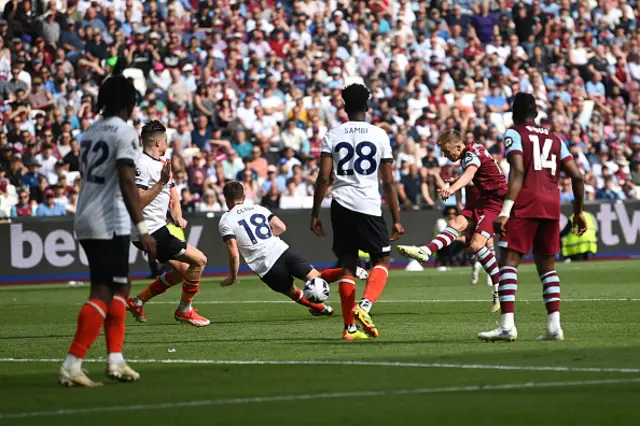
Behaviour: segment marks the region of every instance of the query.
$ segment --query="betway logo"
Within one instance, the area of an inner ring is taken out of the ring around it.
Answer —
[[[36,232],[23,229],[23,224],[10,224],[11,256],[11,266],[20,269],[28,269],[38,266],[44,260],[54,267],[66,267],[72,265],[78,258],[82,265],[88,266],[86,255],[79,243],[74,237],[73,233],[66,230],[54,230],[45,235],[44,239]],[[203,230],[203,226],[191,226],[187,240],[190,245],[197,247]],[[139,250],[131,244],[129,255],[129,263],[134,264],[138,260]],[[142,253],[143,260],[147,259],[146,253]]]

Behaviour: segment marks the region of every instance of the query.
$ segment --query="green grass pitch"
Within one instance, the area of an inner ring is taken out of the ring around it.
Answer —
[[[534,340],[547,323],[538,278],[530,264],[521,268],[516,306],[519,340],[514,343],[481,343],[476,333],[493,328],[500,315],[490,313],[490,288],[482,283],[470,287],[467,267],[444,273],[430,269],[420,273],[392,271],[386,290],[372,312],[381,334],[377,341],[341,342],[342,325],[337,290],[333,285],[330,301],[337,313],[331,318],[313,318],[305,309],[270,291],[254,277],[243,277],[235,287],[219,288],[219,279],[204,280],[195,304],[202,314],[213,320],[209,327],[198,329],[174,322],[173,315],[179,296],[179,288],[172,289],[145,306],[149,322],[139,325],[128,317],[125,355],[142,375],[139,383],[123,384],[110,382],[102,389],[61,388],[56,382],[57,369],[74,333],[76,315],[89,290],[58,285],[0,288],[0,425],[84,424],[101,425],[164,425],[189,423],[221,425],[323,425],[355,422],[368,425],[493,425],[507,422],[514,425],[637,425],[640,376],[640,264],[636,261],[559,264],[557,268],[562,282],[562,319],[566,342],[539,342]],[[102,335],[87,357],[94,361],[85,364],[92,379],[103,380],[105,347]],[[134,283],[133,293],[139,291],[148,281]],[[359,295],[365,284],[358,283]]]

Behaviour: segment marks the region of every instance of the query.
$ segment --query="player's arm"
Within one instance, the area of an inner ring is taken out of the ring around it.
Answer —
[[[272,230],[273,235],[275,236],[279,236],[285,232],[287,228],[285,224],[280,218],[273,214],[271,214],[269,218],[269,224]]]
[[[170,162],[166,162],[163,166],[160,177],[159,181],[154,184],[150,187],[146,185],[144,181],[139,178],[144,178],[144,173],[143,171],[141,177],[137,178],[136,181],[139,192],[140,199],[142,207],[143,208],[152,202],[160,193],[163,189],[165,185],[169,182],[171,174],[170,166]]]
[[[572,184],[572,189],[574,196],[574,208],[573,227],[577,235],[582,235],[587,229],[587,224],[583,214],[584,208],[584,178],[575,161],[563,141],[562,143],[561,152],[561,162],[562,170],[571,178]]]
[[[169,209],[171,216],[176,224],[181,228],[185,229],[188,223],[183,217],[182,214],[182,210],[180,201],[179,196],[175,187],[175,184],[172,183],[172,186],[170,190],[170,194]]]
[[[322,236],[326,235],[323,229],[322,224],[319,218],[320,209],[330,183],[331,174],[333,169],[333,164],[332,149],[326,135],[323,139],[321,156],[319,170],[314,189],[314,200],[311,218],[311,230],[318,236]]]
[[[512,129],[508,129],[505,133],[504,141],[505,151],[510,168],[507,194],[501,212],[494,222],[494,229],[496,233],[505,234],[505,229],[515,202],[521,190],[523,183],[525,171],[524,165],[522,141],[520,134]]]
[[[471,183],[479,167],[474,164],[469,164],[465,169],[463,173],[449,188],[445,188],[441,191],[441,195],[443,195],[443,199],[447,199],[444,196],[445,192],[448,192],[447,197],[453,194],[458,192],[461,188],[465,187],[470,183]]]

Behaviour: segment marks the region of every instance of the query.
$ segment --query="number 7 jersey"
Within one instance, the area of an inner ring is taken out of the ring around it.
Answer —
[[[88,239],[109,240],[116,236],[131,235],[131,220],[121,192],[118,168],[118,164],[127,164],[133,168],[136,160],[141,152],[139,138],[136,130],[119,117],[109,117],[93,123],[83,134],[81,142],[80,159],[80,169],[82,180],[74,222],[76,235],[79,240]]]
[[[393,162],[393,158],[389,138],[385,131],[378,127],[362,121],[350,121],[330,130],[323,138],[321,155],[332,157],[335,174],[335,182],[332,192],[333,198],[342,206],[353,211],[375,216],[381,216],[381,202],[378,172],[382,162]]]
[[[560,220],[560,198],[558,184],[561,164],[572,159],[571,155],[563,141],[556,135],[550,132],[545,128],[538,126],[532,122],[514,126],[505,132],[504,138],[505,156],[518,155],[523,156],[524,170],[523,185],[514,205],[512,217]]]
[[[218,225],[220,233],[224,242],[235,238],[240,253],[251,270],[262,277],[269,271],[280,257],[288,249],[289,245],[278,237],[274,236],[269,222],[275,215],[264,207],[255,205],[250,207],[239,203],[223,215]]]

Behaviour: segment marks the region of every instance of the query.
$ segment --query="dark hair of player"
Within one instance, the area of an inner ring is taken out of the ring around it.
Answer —
[[[223,189],[223,193],[225,200],[230,201],[242,201],[245,196],[244,189],[241,183],[236,181],[231,181],[224,185]]]
[[[137,101],[137,92],[132,80],[126,77],[122,74],[126,65],[126,59],[119,57],[110,77],[103,81],[99,91],[96,107],[96,113],[102,112],[103,117],[119,116],[125,120],[129,119]]]
[[[533,121],[537,115],[537,107],[535,99],[533,95],[527,93],[519,92],[515,96],[512,108],[513,112],[513,122],[517,125],[522,124],[528,121]]]
[[[341,94],[345,105],[344,106],[345,111],[350,118],[358,114],[364,114],[368,108],[368,101],[370,96],[370,92],[364,85],[357,83],[353,83],[342,90]]]

